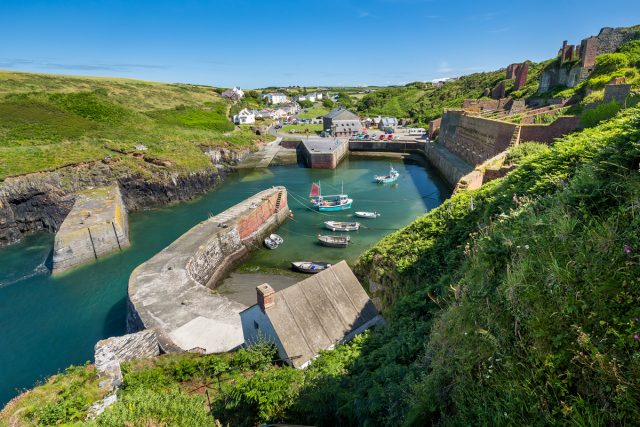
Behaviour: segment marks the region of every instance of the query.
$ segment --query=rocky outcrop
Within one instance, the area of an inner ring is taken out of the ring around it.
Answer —
[[[211,169],[182,175],[165,167],[150,164],[145,166],[144,171],[132,171],[116,159],[110,159],[65,167],[51,172],[39,172],[21,176],[6,178],[0,185],[0,246],[17,242],[26,234],[38,231],[56,232],[73,206],[78,192],[88,188],[119,184],[127,211],[138,210],[188,200],[202,194],[217,185],[231,169],[232,165],[243,159],[251,150],[238,151],[225,148],[213,149],[209,148],[204,152],[211,160],[213,165]]]

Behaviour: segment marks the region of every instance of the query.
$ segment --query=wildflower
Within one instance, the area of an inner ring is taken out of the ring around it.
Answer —
[[[529,245],[528,244],[523,247],[528,250],[529,249]]]
[[[637,331],[633,336],[634,340],[640,340],[640,335]]]
[[[624,251],[626,254],[630,254],[632,251],[632,250],[631,246],[630,246],[626,244],[623,247]]]

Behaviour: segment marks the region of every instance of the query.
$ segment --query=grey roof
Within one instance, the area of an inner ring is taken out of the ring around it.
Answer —
[[[381,120],[382,125],[385,126],[395,126],[398,124],[398,120],[396,118],[392,117],[383,117]]]
[[[345,261],[342,261],[330,268],[281,291],[277,292],[274,297],[274,305],[265,310],[288,357],[292,357],[292,364],[298,368],[315,357],[319,351],[330,347],[343,339],[352,332],[378,316],[378,311]]]
[[[359,119],[359,116],[343,107],[335,108],[325,115],[324,117],[336,120],[350,120]]]

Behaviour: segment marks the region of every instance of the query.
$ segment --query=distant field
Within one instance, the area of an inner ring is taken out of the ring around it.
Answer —
[[[255,138],[249,130],[237,130],[226,116],[230,105],[209,87],[177,84],[168,84],[122,79],[111,79],[5,72],[0,72],[0,178],[56,168],[71,164],[101,159],[108,155],[115,157],[127,157],[125,163],[143,168],[158,167],[128,155],[140,144],[146,146],[145,157],[164,161],[173,171],[188,172],[213,167],[202,148],[224,145],[239,147],[253,145]]]
[[[322,116],[328,113],[329,109],[322,107],[321,104],[317,104],[313,107],[308,109],[307,108],[308,112],[304,112],[304,110],[297,116],[300,118],[308,119],[312,118],[316,118],[320,116]]]
[[[280,132],[287,133],[305,134],[308,129],[308,134],[312,134],[317,132],[321,132],[323,130],[321,124],[291,124],[283,126]]]

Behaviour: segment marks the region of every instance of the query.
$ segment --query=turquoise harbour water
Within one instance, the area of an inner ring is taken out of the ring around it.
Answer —
[[[255,251],[247,262],[251,267],[288,268],[291,261],[305,259],[335,262],[341,259],[352,261],[384,236],[409,223],[418,216],[436,207],[450,194],[450,190],[432,168],[411,160],[380,158],[350,157],[335,170],[313,170],[293,165],[232,174],[219,187],[194,201],[164,208],[130,214],[131,248],[56,277],[51,276],[47,267],[53,243],[53,235],[41,233],[27,237],[20,243],[0,250],[0,407],[21,391],[72,364],[80,364],[92,359],[94,344],[101,339],[126,333],[125,326],[127,282],[132,270],[210,214],[216,214],[257,192],[275,185],[285,185],[289,191],[289,204],[295,218],[286,222],[278,232],[286,241],[274,252],[261,248]],[[345,249],[326,248],[317,245],[316,236],[319,232],[333,234],[328,230],[323,230],[323,220],[354,220],[353,211],[379,211],[382,215],[376,220],[359,219],[363,226],[360,231],[350,234],[354,243]],[[352,210],[331,214],[321,214],[309,209],[308,194],[312,181],[321,181],[323,194],[338,192],[343,181],[345,190],[354,200]],[[391,163],[402,175],[395,185],[378,185],[373,182],[373,174],[386,174]]]

